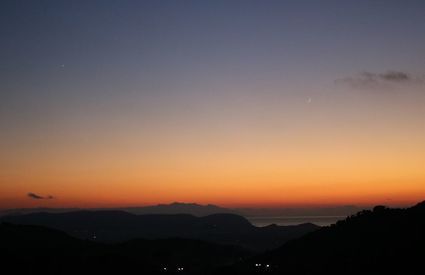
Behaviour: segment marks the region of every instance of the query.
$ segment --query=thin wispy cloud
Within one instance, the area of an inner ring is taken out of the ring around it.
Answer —
[[[338,79],[334,82],[337,84],[341,84],[353,88],[363,89],[380,88],[386,88],[397,85],[406,85],[419,84],[421,85],[425,83],[425,78],[422,76],[418,76],[412,75],[408,73],[400,71],[391,70],[381,73],[377,73],[365,71],[353,76]]]
[[[27,195],[29,198],[37,200],[47,200],[54,199],[54,197],[50,195],[44,196],[39,195],[31,192],[30,191]]]

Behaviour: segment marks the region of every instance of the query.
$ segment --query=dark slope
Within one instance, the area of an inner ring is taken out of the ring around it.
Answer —
[[[176,237],[183,238],[204,240],[218,243],[238,245],[255,250],[262,250],[275,248],[291,239],[299,237],[319,228],[311,224],[305,224],[297,226],[272,226],[261,228],[255,227],[244,218],[233,214],[216,214],[203,217],[182,214],[172,215],[136,215],[121,211],[76,211],[67,213],[35,213],[23,215],[2,217],[0,220],[15,224],[39,225],[64,231],[73,236],[83,239],[89,239],[104,242],[116,242],[125,241],[137,238],[152,239]]]
[[[180,239],[152,240],[134,240],[119,244],[104,244],[80,240],[59,231],[37,226],[0,224],[0,241],[1,247],[0,254],[1,270],[6,271],[10,274],[163,274],[166,268],[167,274],[172,274],[177,272],[177,268],[183,267],[184,271],[178,274],[206,274],[218,266],[227,265],[234,263],[249,256],[249,252],[237,247],[231,246],[218,245],[201,241]]]
[[[228,270],[223,270],[218,274],[327,274],[422,274],[425,252],[425,202],[408,209],[389,209],[382,206],[375,207],[373,211],[363,211],[332,226],[323,228],[298,239],[290,241],[278,249],[264,254]]]

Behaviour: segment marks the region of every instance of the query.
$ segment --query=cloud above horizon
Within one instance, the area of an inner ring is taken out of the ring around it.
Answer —
[[[41,196],[37,194],[30,192],[26,195],[29,197],[29,198],[37,200],[47,200],[54,199],[54,197],[50,195],[45,196]]]
[[[348,86],[352,88],[361,89],[386,88],[395,85],[418,84],[425,84],[425,78],[422,76],[414,76],[408,73],[400,71],[391,70],[381,73],[376,73],[365,71],[353,76],[342,78],[335,80],[335,84],[342,84]]]

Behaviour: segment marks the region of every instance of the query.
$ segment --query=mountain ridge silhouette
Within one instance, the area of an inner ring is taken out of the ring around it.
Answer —
[[[0,221],[16,224],[39,225],[64,231],[71,235],[80,239],[89,239],[109,243],[126,241],[137,238],[154,239],[175,237],[201,240],[224,244],[232,244],[259,251],[275,248],[289,240],[320,228],[312,224],[302,224],[294,226],[278,226],[256,227],[245,218],[235,214],[215,214],[202,217],[197,217],[187,214],[155,214],[137,215],[122,211],[113,210],[93,211],[83,210],[64,213],[33,213],[22,215],[0,217]]]
[[[145,274],[174,274],[178,272],[178,268],[186,268],[184,274],[202,274],[203,270],[212,270],[217,267],[230,264],[244,259],[252,254],[248,251],[239,247],[228,245],[223,245],[197,240],[175,238],[156,240],[135,239],[121,243],[111,244],[106,244],[75,238],[64,232],[40,226],[28,225],[18,225],[6,223],[0,223],[0,260],[2,264],[2,270],[6,270],[14,274],[130,274],[138,273]]]

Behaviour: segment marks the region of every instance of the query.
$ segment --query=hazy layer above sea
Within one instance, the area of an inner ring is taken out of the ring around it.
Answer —
[[[255,217],[245,217],[254,225],[260,227],[267,226],[273,224],[284,226],[296,225],[306,223],[311,223],[315,224],[319,226],[327,226],[335,223],[339,220],[343,219],[347,216],[257,216]]]

